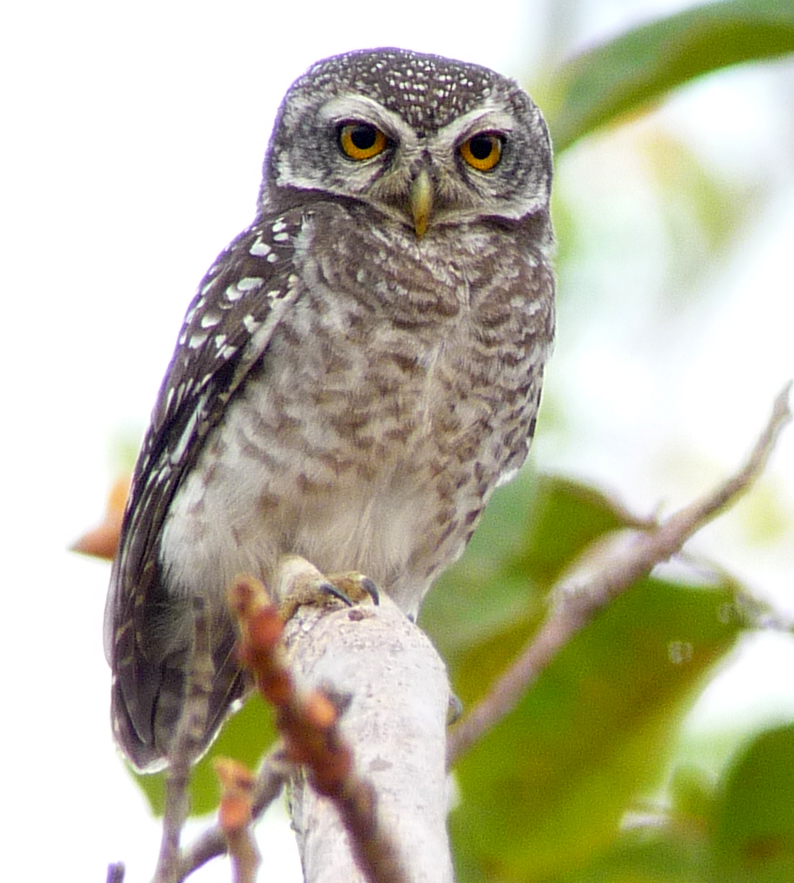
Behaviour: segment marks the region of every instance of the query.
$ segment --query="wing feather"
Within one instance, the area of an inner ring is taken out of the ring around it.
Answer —
[[[278,217],[261,218],[236,238],[209,269],[188,309],[173,356],[160,390],[136,466],[122,527],[121,544],[114,563],[105,614],[105,650],[114,673],[113,715],[116,738],[137,767],[144,769],[162,761],[162,745],[156,745],[160,718],[179,717],[158,707],[170,679],[178,678],[186,663],[184,657],[168,659],[146,642],[144,622],[155,613],[179,605],[165,587],[159,559],[159,538],[172,501],[181,484],[193,467],[211,430],[221,421],[228,403],[267,348],[280,318],[300,294],[300,282],[294,271],[295,244],[305,227],[305,215],[297,210]],[[227,624],[213,638],[215,676],[206,736],[209,740],[231,702],[243,689],[242,677],[232,658],[233,636]],[[171,695],[183,688],[182,683],[171,684]]]

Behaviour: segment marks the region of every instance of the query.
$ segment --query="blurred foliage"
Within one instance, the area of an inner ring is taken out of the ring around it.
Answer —
[[[794,725],[786,725],[760,734],[733,763],[728,771],[720,792],[716,798],[712,817],[714,854],[719,878],[724,883],[738,883],[745,880],[762,881],[794,880],[794,735]]]
[[[712,164],[694,147],[662,123],[648,120],[642,125],[629,126],[558,158],[558,174],[552,202],[558,245],[557,265],[561,319],[565,319],[566,345],[573,350],[571,339],[604,323],[611,327],[612,310],[631,310],[641,323],[649,314],[661,321],[682,317],[682,310],[713,292],[713,287],[703,284],[714,271],[716,262],[730,256],[743,235],[760,215],[767,194],[760,169],[744,181]],[[586,309],[590,322],[577,321],[581,311]],[[543,429],[549,428],[544,414]]]
[[[659,99],[669,91],[703,74],[737,63],[777,57],[794,51],[794,5],[788,0],[729,0],[699,6],[632,31],[573,59],[554,71],[545,90],[539,94],[557,151],[563,151],[579,138]]]
[[[727,180],[706,164],[696,151],[667,132],[656,131],[647,134],[642,143],[642,157],[646,173],[654,192],[667,243],[668,269],[662,280],[674,304],[677,299],[673,293],[691,290],[701,282],[703,274],[713,266],[711,259],[725,251],[734,241],[736,234],[761,201],[753,185],[742,185],[731,179]]]
[[[559,883],[788,883],[794,879],[794,777],[794,725],[785,725],[760,733],[732,760],[716,787],[711,786],[691,770],[680,771],[671,789],[672,806],[646,824],[627,827],[617,834],[609,848],[575,871],[542,878]],[[522,875],[521,880],[538,879],[530,875]]]
[[[516,709],[459,762],[456,772],[461,797],[450,821],[459,883],[769,883],[794,879],[794,727],[788,725],[759,735],[726,765],[717,784],[688,759],[679,763],[672,753],[681,719],[715,667],[748,628],[740,587],[724,575],[702,578],[645,578],[586,627],[550,665]],[[602,492],[566,479],[525,473],[496,494],[463,560],[445,575],[424,606],[422,622],[447,660],[455,689],[467,707],[477,701],[535,633],[546,612],[550,587],[590,545],[611,532],[642,525]],[[794,50],[794,4],[788,0],[733,0],[699,7],[639,28],[570,61],[552,75],[538,97],[545,109],[558,153],[593,130],[653,104],[672,89],[700,75],[734,63],[769,58]],[[644,143],[644,155],[657,192],[657,204],[684,277],[700,264],[703,251],[718,249],[733,236],[748,191],[733,190],[705,169],[694,152],[659,132]],[[272,717],[256,698],[230,720],[193,777],[193,812],[202,813],[217,805],[218,793],[209,758],[224,753],[254,765],[274,736]],[[588,259],[581,227],[569,205],[558,198],[554,208],[563,267]],[[163,776],[139,777],[156,812],[163,807]]]

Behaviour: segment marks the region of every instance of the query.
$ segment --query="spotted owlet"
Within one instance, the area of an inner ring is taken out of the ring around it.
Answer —
[[[225,607],[225,588],[240,571],[268,580],[282,554],[300,554],[326,573],[355,570],[366,574],[411,617],[438,574],[462,553],[494,488],[512,477],[528,454],[554,329],[553,236],[549,210],[552,164],[549,136],[539,109],[516,83],[482,67],[402,50],[385,49],[347,53],[317,63],[288,90],[279,111],[265,161],[255,220],[216,258],[189,307],[136,466],[106,608],[106,651],[113,670],[112,713],[115,736],[127,757],[139,770],[162,767],[182,707],[193,631],[191,597],[200,593],[207,609],[215,674],[204,741],[208,743],[245,685],[233,653],[234,631]]]

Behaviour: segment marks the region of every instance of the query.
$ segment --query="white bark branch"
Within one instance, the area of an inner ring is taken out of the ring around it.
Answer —
[[[386,597],[379,605],[329,611],[307,606],[300,608],[287,625],[285,636],[292,669],[302,689],[322,687],[350,696],[350,703],[340,720],[342,734],[355,755],[355,774],[373,785],[376,796],[378,824],[397,849],[405,878],[412,883],[451,883],[453,875],[446,825],[448,804],[445,768],[446,718],[450,692],[444,664],[426,636]],[[367,880],[355,860],[348,831],[334,802],[318,795],[300,772],[292,781],[291,802],[306,883],[363,883]]]

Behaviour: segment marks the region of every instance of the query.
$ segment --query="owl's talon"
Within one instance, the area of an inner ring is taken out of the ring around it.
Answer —
[[[363,577],[360,584],[370,597],[375,606],[379,606],[380,602],[380,595],[376,584],[369,577]]]
[[[335,588],[344,598],[350,606],[367,602],[371,603],[377,607],[380,603],[380,593],[374,581],[361,573],[355,571],[346,573],[328,575],[327,579]]]
[[[317,588],[319,593],[327,594],[341,601],[345,604],[350,607],[354,606],[354,602],[349,598],[347,594],[332,583],[328,581],[323,581]]]

